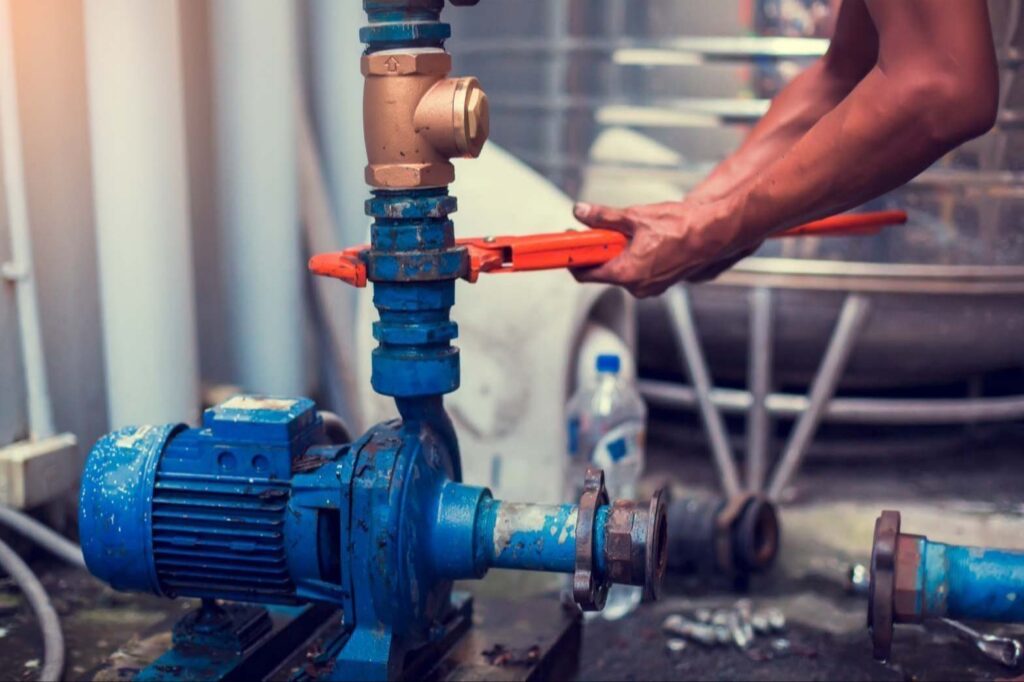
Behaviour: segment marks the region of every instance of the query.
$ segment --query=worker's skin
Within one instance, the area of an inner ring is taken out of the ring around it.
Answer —
[[[986,0],[843,0],[828,53],[787,86],[739,148],[682,201],[619,208],[581,203],[575,207],[576,218],[590,227],[616,229],[632,237],[628,251],[600,267],[573,271],[579,281],[619,284],[638,297],[658,295],[676,282],[709,280],[755,250],[769,234],[855,207],[907,182],[955,147],[993,127],[998,107],[998,73]]]

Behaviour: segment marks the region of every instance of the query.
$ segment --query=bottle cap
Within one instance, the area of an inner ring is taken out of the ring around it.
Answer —
[[[598,372],[603,372],[618,373],[621,368],[621,361],[619,356],[614,354],[599,354],[596,359],[596,368]]]

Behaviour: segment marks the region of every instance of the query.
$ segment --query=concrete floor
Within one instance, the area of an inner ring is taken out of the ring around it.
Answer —
[[[659,624],[671,613],[691,613],[699,607],[724,607],[734,604],[738,595],[678,581],[669,584],[666,598],[615,624],[596,620],[585,632],[581,679],[752,680],[899,680],[998,679],[1020,675],[977,654],[942,627],[897,626],[892,661],[887,664],[873,662],[866,624],[866,598],[848,595],[843,588],[848,565],[869,560],[875,519],[883,508],[902,511],[904,530],[948,542],[1024,549],[1024,432],[1006,429],[973,445],[934,456],[926,452],[900,458],[810,460],[786,496],[792,500],[782,509],[782,544],[778,561],[770,574],[753,579],[748,596],[756,608],[777,607],[785,613],[790,627],[782,636],[790,642],[790,652],[771,661],[770,639],[759,640],[751,651],[690,645],[679,655],[668,654]],[[707,490],[716,479],[705,453],[675,451],[662,433],[653,432],[649,471],[668,477],[677,487]],[[977,624],[979,630],[1024,637],[1024,627]]]
[[[787,615],[789,652],[772,658],[768,640],[761,641],[751,650],[705,649],[693,643],[679,655],[668,654],[659,623],[670,613],[687,613],[701,606],[727,606],[738,597],[721,589],[671,580],[664,599],[614,624],[598,619],[585,626],[580,680],[659,679],[697,680],[714,679],[803,680],[994,679],[1022,674],[990,663],[944,632],[919,628],[898,628],[892,663],[884,665],[871,660],[863,598],[847,595],[841,585],[849,562],[868,560],[874,519],[883,507],[902,510],[905,529],[946,541],[1014,547],[1024,547],[1024,471],[1021,434],[1014,433],[991,445],[945,455],[863,461],[810,461],[791,492],[783,514],[783,548],[772,574],[754,579],[748,596],[756,607],[777,606]],[[191,606],[187,603],[116,594],[80,572],[54,565],[39,554],[35,563],[63,619],[68,645],[68,679],[129,679],[137,669],[138,661],[167,645],[167,639],[142,637]],[[13,586],[0,580],[0,668],[5,679],[36,679],[42,649],[35,623]],[[654,437],[650,469],[692,488],[707,489],[715,480],[706,458],[698,452],[686,456]],[[496,574],[489,586],[507,594],[512,574]],[[1023,628],[987,627],[991,631],[1024,635]],[[526,580],[522,587],[551,586]]]

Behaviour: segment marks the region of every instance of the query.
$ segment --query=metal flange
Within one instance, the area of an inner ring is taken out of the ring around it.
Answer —
[[[656,491],[650,502],[648,512],[648,522],[645,552],[645,564],[644,599],[651,601],[660,598],[661,586],[666,570],[668,558],[667,544],[668,540],[666,490],[662,488]]]
[[[584,611],[594,611],[602,609],[605,603],[610,582],[599,577],[595,565],[595,535],[597,531],[597,513],[600,508],[609,504],[609,498],[605,488],[604,471],[594,468],[588,468],[585,479],[584,488],[579,501],[576,534],[576,562],[573,580],[573,598]]]
[[[868,610],[868,626],[871,631],[874,657],[879,660],[886,660],[890,657],[893,637],[896,558],[897,546],[901,522],[900,513],[895,511],[883,511],[880,517],[876,520],[872,550]]]

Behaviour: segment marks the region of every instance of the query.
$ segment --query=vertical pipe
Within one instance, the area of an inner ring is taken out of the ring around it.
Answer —
[[[721,413],[711,396],[712,386],[710,374],[697,334],[688,294],[684,286],[676,286],[669,289],[665,298],[672,324],[685,364],[685,368],[695,391],[702,419],[709,439],[717,470],[726,496],[732,498],[741,492],[739,477]]]
[[[812,383],[808,407],[794,426],[769,487],[768,494],[771,500],[776,501],[797,472],[825,412],[833,396],[850,354],[870,311],[870,300],[862,294],[849,294],[846,299],[825,355]]]
[[[92,158],[110,426],[195,419],[199,406],[198,373],[187,180],[178,4],[175,0],[85,0],[85,24]]]
[[[308,5],[311,63],[309,107],[303,107],[301,161],[303,169],[303,205],[311,253],[334,251],[337,247],[368,242],[369,221],[365,211],[367,189],[365,178],[366,152],[363,131],[363,78],[360,68],[360,57],[364,49],[353,27],[362,25],[364,18],[362,3],[331,0],[311,0]],[[317,309],[322,319],[328,357],[326,365],[329,371],[328,394],[348,423],[358,429],[362,423],[358,391],[355,386],[355,324],[358,296],[357,290],[318,278],[315,287]]]
[[[361,3],[353,1],[313,0],[309,4],[313,77],[311,99],[324,158],[334,213],[339,231],[337,237],[346,245],[366,242],[369,224],[364,208],[367,191],[364,175],[366,156],[362,124],[362,102],[363,80],[359,65],[363,47],[353,27],[362,25],[364,18]]]
[[[305,319],[302,291],[304,274],[299,227],[296,108],[298,68],[296,48],[296,16],[294,3],[275,0],[217,0],[211,4],[215,84],[215,115],[219,165],[220,218],[224,236],[229,318],[238,380],[246,389],[270,394],[293,395],[304,393]]]
[[[773,349],[772,344],[772,290],[759,286],[750,292],[750,326],[748,382],[752,401],[747,416],[746,487],[750,492],[759,492],[763,489],[768,465],[771,423],[767,405],[767,399],[771,389]]]
[[[566,118],[564,109],[559,105],[565,96],[569,70],[569,54],[564,47],[570,31],[570,0],[548,0],[546,4],[546,20],[549,41],[555,48],[545,65],[544,95],[550,106],[545,118],[542,139],[543,149],[542,153],[545,163],[544,174],[556,185],[563,189],[567,171],[562,164],[565,146]]]
[[[3,277],[14,282],[22,356],[24,364],[30,437],[34,439],[46,438],[54,434],[54,429],[35,280],[31,232],[29,223],[16,84],[13,37],[9,0],[0,0],[0,152],[2,156],[2,170],[11,238],[11,262],[4,265]]]

